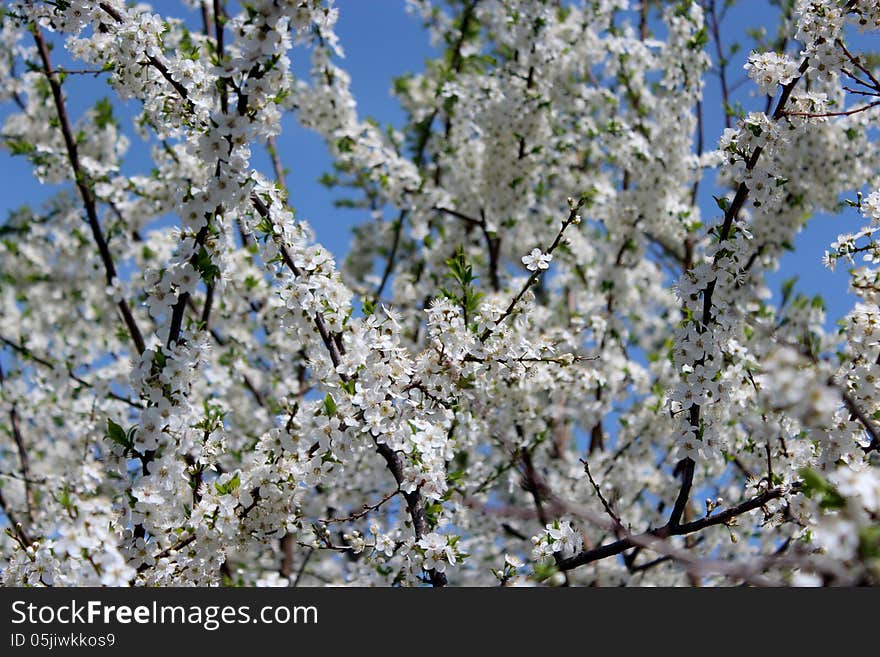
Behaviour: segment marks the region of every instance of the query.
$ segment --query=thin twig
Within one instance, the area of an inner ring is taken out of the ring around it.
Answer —
[[[54,371],[57,371],[57,366],[47,359],[37,355],[29,349],[18,343],[0,335],[0,341],[27,359]],[[134,408],[144,408],[140,402],[129,399],[111,391],[108,391],[108,396],[115,400],[122,402]],[[73,368],[69,365],[65,365],[68,376],[73,380],[87,388],[93,388],[94,384],[73,373]]]
[[[383,496],[380,500],[374,504],[364,504],[361,510],[344,517],[335,517],[318,521],[323,524],[342,523],[350,522],[361,518],[378,509],[401,492],[400,487]]]

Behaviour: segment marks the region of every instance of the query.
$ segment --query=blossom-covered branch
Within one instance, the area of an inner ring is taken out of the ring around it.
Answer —
[[[880,487],[876,460],[880,406],[880,147],[880,74],[859,33],[880,30],[880,13],[874,0],[801,0],[778,7],[779,27],[749,53],[736,51],[737,4],[700,0],[547,2],[543,0],[408,0],[406,7],[438,55],[392,83],[404,119],[388,129],[362,114],[344,58],[347,35],[336,27],[349,2],[327,0],[190,1],[174,16],[120,0],[6,3],[0,15],[0,101],[6,108],[1,144],[46,187],[44,202],[14,209],[0,225],[0,579],[9,585],[539,585],[876,584]],[[769,287],[800,231],[826,213],[860,222],[828,247],[824,265],[848,264],[852,308],[838,319],[789,279],[774,296]],[[321,180],[357,221],[347,253],[333,253],[318,241],[329,217],[301,217],[300,186],[286,186],[286,167],[301,168],[289,120],[318,133],[334,167]],[[91,98],[94,78],[106,86],[108,98]]]

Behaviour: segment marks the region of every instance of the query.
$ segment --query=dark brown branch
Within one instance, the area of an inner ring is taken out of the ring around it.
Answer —
[[[277,143],[274,137],[270,136],[267,140],[267,149],[272,165],[276,183],[284,192],[286,197],[288,196],[286,181],[285,171],[278,152]]]
[[[511,301],[496,323],[497,326],[504,322],[513,312],[519,302],[528,290],[538,279],[542,273],[542,269],[535,269],[531,274],[523,286]],[[576,221],[578,217],[577,212],[583,206],[583,201],[579,201],[570,211],[569,215],[563,222],[561,227],[554,240],[545,253],[547,255],[552,255],[561,242],[567,228]],[[480,335],[480,341],[485,342],[490,336],[492,331],[488,328]]]
[[[169,556],[173,553],[182,549],[196,540],[196,534],[191,534],[188,538],[182,539],[173,545],[164,549],[155,555],[154,559],[156,561]],[[145,562],[138,566],[137,571],[139,574],[148,570],[153,566]]]
[[[647,40],[649,33],[649,5],[648,0],[642,0],[640,4],[639,23],[639,30],[640,40],[643,41]]]
[[[669,526],[676,527],[680,521],[688,501],[693,482],[695,463],[691,458],[684,458],[677,469],[681,471],[682,483],[669,520]],[[726,241],[729,237],[733,222],[739,214],[749,194],[749,190],[744,181],[738,187],[733,200],[726,210],[718,241]],[[809,60],[805,58],[799,68],[799,75],[783,86],[771,120],[778,121],[784,114],[784,108],[794,88],[808,68]],[[703,292],[703,305],[701,325],[707,329],[712,321],[712,299],[718,279],[712,279]],[[690,425],[696,430],[700,425],[700,406],[694,403],[689,410]],[[753,170],[764,148],[758,146],[753,151],[747,163],[747,171]],[[721,250],[715,256],[716,264],[721,255]]]
[[[200,3],[200,11],[204,32],[209,38],[213,38],[213,26],[207,2],[203,0]]]
[[[480,226],[481,222],[478,220],[465,214],[453,209],[440,206],[435,206],[433,210],[459,219],[471,225]]]
[[[677,469],[681,472],[682,482],[671,513],[669,521],[670,526],[677,527],[684,513],[689,497],[692,486],[695,469],[695,462],[691,458],[686,458],[682,460]]]
[[[384,496],[377,502],[373,504],[364,504],[361,510],[344,517],[335,517],[318,521],[325,524],[350,522],[361,518],[378,509],[401,492],[401,489],[397,488]]]
[[[783,497],[789,489],[782,487],[775,487],[748,500],[717,514],[687,523],[674,525],[667,524],[662,527],[646,531],[641,534],[625,537],[615,542],[587,550],[562,561],[560,567],[565,571],[618,554],[632,547],[639,546],[654,539],[691,534],[713,526],[727,524],[735,518],[748,512],[762,507],[772,500]],[[794,492],[799,490],[798,486],[793,488]]]
[[[375,302],[380,299],[390,277],[393,272],[407,214],[407,210],[401,210],[397,220],[394,225],[392,244],[383,272],[381,280],[373,296]],[[474,11],[479,0],[474,0],[463,8],[461,26],[457,40],[453,47],[449,70],[456,73],[460,72],[463,61],[462,48],[467,37],[470,23],[474,18]],[[420,122],[422,129],[414,149],[413,162],[420,170],[424,163],[427,147],[431,134],[431,127],[442,109],[439,103],[427,117]],[[440,186],[440,163],[435,163],[435,168],[434,184]],[[435,92],[435,97],[440,94],[444,81],[437,85]],[[446,130],[447,137],[452,124],[447,120]],[[424,186],[425,181],[423,177],[419,187],[420,192]]]
[[[291,585],[293,588],[298,587],[299,584],[307,566],[311,558],[315,552],[315,548],[310,547],[304,558]],[[292,536],[291,538],[291,546],[292,544]]]
[[[213,0],[213,14],[214,36],[216,40],[217,54],[221,62],[223,58],[225,49],[224,44],[224,34],[225,12],[221,0]]]
[[[393,226],[394,230],[392,244],[385,266],[382,277],[373,295],[374,302],[380,299],[394,268],[397,253],[401,239],[403,228],[407,213],[407,210],[401,210],[398,217]]]
[[[327,350],[335,369],[341,364],[344,347],[340,336],[332,334],[320,312],[316,312],[312,319]],[[409,493],[403,493],[413,525],[414,532],[418,540],[428,532],[428,528],[422,497],[418,489]],[[398,486],[404,481],[402,464],[399,455],[385,444],[376,443],[377,451],[384,459]],[[295,263],[284,245],[279,243],[279,249],[284,263],[296,277],[303,277],[304,273]],[[259,215],[270,220],[269,208],[255,193],[251,198],[253,204]],[[428,570],[429,576],[433,586],[445,586],[447,582],[445,574],[434,570]],[[339,377],[344,383],[349,380],[349,376],[339,373]]]
[[[858,420],[862,425],[871,438],[869,445],[863,449],[867,452],[877,449],[880,449],[880,432],[871,419],[864,411],[848,391],[841,385],[838,388],[845,405],[853,418]],[[833,378],[830,384],[834,385]]]
[[[27,508],[27,516],[30,522],[33,522],[35,503],[33,490],[31,486],[31,472],[28,454],[20,428],[18,412],[15,404],[11,402],[9,414],[11,430],[13,438],[19,458],[22,477],[25,489],[25,493]],[[5,381],[5,375],[2,366],[0,366],[0,387],[4,387]]]
[[[497,233],[490,233],[484,211],[481,208],[480,215],[481,213],[480,227],[487,245],[489,256],[489,272],[490,280],[493,291],[498,292],[501,288],[501,284],[499,274],[501,241]]]
[[[872,72],[869,68],[863,65],[859,57],[852,55],[841,39],[837,39],[836,44],[841,47],[848,60],[867,76],[871,83],[870,85],[863,85],[865,86],[880,91],[880,81]]]
[[[10,530],[21,542],[26,547],[32,546],[33,542],[31,538],[21,522],[18,521],[14,513],[7,503],[2,494],[2,489],[0,489],[0,510],[6,517],[12,529]]]
[[[730,89],[728,83],[726,70],[728,61],[725,56],[722,42],[721,27],[721,21],[717,15],[716,6],[716,0],[707,0],[708,7],[704,7],[707,11],[709,20],[709,24],[718,59],[718,74],[721,91],[724,113],[724,121],[726,129],[731,127],[730,100]]]
[[[282,556],[279,572],[282,577],[288,577],[292,574],[295,540],[293,534],[287,533],[280,540],[280,548]]]
[[[409,493],[403,492],[409,514],[413,522],[413,527],[417,540],[429,532],[429,527],[426,520],[423,499],[418,489]],[[399,487],[403,482],[404,478],[402,464],[398,455],[385,443],[376,443],[377,451],[385,460],[388,467]],[[427,571],[431,584],[436,587],[447,586],[446,574],[432,569]]]
[[[819,113],[803,112],[785,112],[784,116],[797,116],[811,118],[821,118],[841,116],[848,116],[863,112],[871,109],[880,106],[880,101],[876,101],[867,105],[844,111]]]
[[[538,518],[543,527],[551,522],[545,510],[543,500],[546,494],[552,501],[553,497],[548,488],[536,471],[533,464],[530,451],[522,448],[520,455],[524,470],[524,483],[527,490],[531,494]],[[561,568],[563,557],[556,551],[553,555],[557,565],[563,573],[565,586],[571,586],[570,578],[566,571]],[[522,428],[517,424],[517,431],[522,435]]]
[[[579,459],[584,466],[584,469],[590,483],[598,497],[604,509],[611,519],[616,533],[623,529],[623,524],[618,514],[613,509],[602,493],[598,484],[594,479],[590,470],[588,461],[584,459]]]
[[[333,364],[335,369],[341,364],[340,341],[335,340],[321,314],[317,311],[313,316],[313,321],[326,348]],[[302,277],[305,273],[296,266],[286,248],[282,243],[279,248],[284,263],[296,277]],[[253,205],[261,217],[269,219],[270,217],[269,209],[262,200],[255,193],[251,198]],[[340,373],[340,377],[345,382],[349,378],[345,375]]]
[[[213,283],[206,283],[206,291],[205,300],[200,319],[200,324],[202,328],[206,330],[209,329],[210,323],[210,317],[213,305],[213,301],[215,290]]]
[[[79,160],[77,143],[72,132],[60,83],[52,67],[48,49],[39,26],[33,26],[33,35],[45,74],[50,86],[70,165],[74,173],[75,181],[85,208],[90,228],[104,266],[107,284],[112,286],[118,275],[98,218],[95,199]],[[143,353],[145,349],[144,339],[126,300],[122,298],[117,304],[136,350],[137,354]]]
[[[332,334],[320,313],[315,312],[313,320],[335,368],[341,364],[341,355],[344,351],[341,336]],[[403,493],[413,524],[416,537],[421,538],[428,530],[422,497],[417,490],[410,493]],[[398,455],[385,445],[380,443],[376,449],[384,458],[398,485],[403,481],[402,466]],[[183,312],[189,295],[185,293],[179,297],[173,309],[168,344],[176,340],[180,330]],[[188,108],[192,110],[192,103],[189,99],[185,88],[173,79],[163,62],[151,55],[148,60],[168,81],[188,104]],[[286,248],[280,244],[282,260],[295,276],[299,277],[304,274],[295,264]],[[268,206],[254,193],[250,199],[256,211],[264,218],[270,218]],[[428,571],[431,582],[436,586],[443,586],[447,583],[445,574],[432,570]],[[124,18],[104,1],[98,5],[118,23],[124,22]],[[561,238],[560,233],[551,249],[555,248]],[[339,374],[344,383],[349,379],[345,374]],[[466,9],[472,12],[477,2],[475,2]]]
[[[25,358],[52,370],[56,370],[56,365],[50,361],[35,354],[27,348],[1,335],[0,336],[0,342],[8,346]],[[94,388],[92,383],[76,375],[70,365],[66,365],[66,369],[70,378],[80,384],[87,388]],[[141,403],[134,401],[110,391],[109,390],[108,396],[116,400],[127,404],[135,408],[143,408]]]

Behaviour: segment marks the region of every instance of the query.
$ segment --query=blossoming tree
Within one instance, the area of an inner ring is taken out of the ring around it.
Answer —
[[[0,225],[0,506],[4,519],[2,582],[9,585],[512,584],[572,585],[876,583],[880,577],[880,273],[880,182],[878,61],[854,47],[849,35],[880,28],[880,5],[874,0],[780,0],[780,36],[747,58],[748,82],[767,109],[746,114],[728,102],[722,1],[409,0],[442,53],[422,73],[399,80],[394,89],[409,118],[402,132],[384,131],[359,115],[334,27],[339,9],[321,0],[184,1],[201,26],[116,0],[6,2],[0,32],[0,100],[12,109],[2,129],[4,147],[28,161],[40,182],[66,184],[39,209],[21,209]],[[335,162],[334,182],[353,190],[365,217],[343,266],[316,241],[284,185],[284,165],[297,159],[274,144],[286,114],[323,136]],[[858,213],[864,227],[829,246],[826,265],[849,263],[854,304],[835,332],[826,331],[823,306],[784,288],[781,302],[768,293],[766,278],[811,214]],[[105,99],[79,117],[70,112],[77,72],[58,63],[60,48],[138,110],[129,131]],[[147,140],[153,168],[134,176],[120,173],[129,138]],[[702,107],[704,82],[721,71],[725,108]],[[723,135],[704,135],[703,113],[727,112]],[[297,81],[289,68],[293,57],[311,57],[311,76]],[[257,171],[250,162],[258,149],[268,149],[275,171]],[[705,205],[699,185],[706,177],[723,192]]]

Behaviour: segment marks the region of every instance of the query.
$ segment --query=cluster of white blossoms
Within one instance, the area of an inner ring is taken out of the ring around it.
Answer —
[[[798,64],[794,59],[787,55],[774,52],[755,52],[750,55],[748,62],[745,67],[750,77],[758,86],[761,93],[767,95],[775,94],[779,86],[789,84],[798,74]]]
[[[6,109],[1,143],[54,189],[42,207],[16,209],[0,227],[0,519],[0,583],[11,585],[620,585],[728,584],[739,579],[796,583],[877,583],[880,427],[880,153],[876,141],[880,71],[851,44],[851,33],[879,29],[876,1],[801,0],[783,20],[781,46],[749,54],[745,65],[759,104],[741,112],[707,105],[703,90],[734,56],[712,40],[725,33],[713,1],[547,3],[543,0],[409,1],[441,55],[393,85],[407,122],[388,131],[360,114],[334,24],[346,4],[323,0],[188,1],[183,16],[161,16],[143,2],[9,2],[0,15],[0,100]],[[323,181],[354,196],[341,201],[364,215],[344,262],[318,242],[283,181],[298,156],[278,146],[285,115],[323,136],[335,166]],[[832,334],[822,305],[786,284],[776,299],[765,282],[810,216],[819,212],[855,214],[862,225],[830,245],[825,264],[848,263],[855,304]],[[114,95],[76,113],[83,76],[103,78]],[[124,159],[136,138],[151,161],[141,172]],[[709,135],[704,118],[716,110],[730,128]],[[291,72],[294,57],[311,58],[310,73],[297,81]],[[273,171],[254,168],[265,148]],[[716,203],[701,202],[714,181]],[[740,564],[716,575],[718,562]]]
[[[581,535],[573,529],[569,521],[556,520],[552,524],[548,524],[543,533],[531,538],[534,545],[532,555],[534,559],[540,560],[558,553],[562,557],[569,557],[581,550],[583,543]]]

